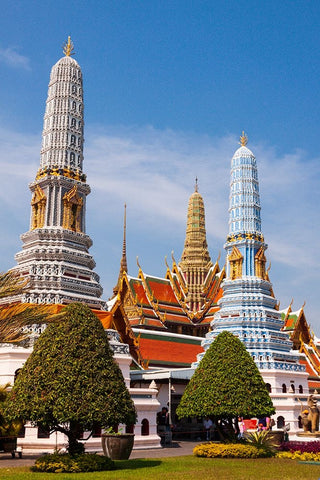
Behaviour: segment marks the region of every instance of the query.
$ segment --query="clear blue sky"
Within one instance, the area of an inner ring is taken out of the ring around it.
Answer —
[[[92,250],[107,299],[117,278],[121,252],[123,203],[128,203],[128,248],[129,274],[137,274],[136,254],[145,272],[160,276],[165,273],[164,256],[174,250],[177,261],[183,249],[188,197],[192,193],[195,175],[199,177],[199,189],[205,200],[209,249],[214,261],[221,250],[224,263],[223,245],[228,229],[229,167],[242,128],[248,133],[250,147],[257,157],[260,182],[263,229],[269,248],[267,255],[272,264],[270,276],[283,309],[294,296],[294,309],[298,309],[306,299],[308,320],[320,337],[319,254],[319,199],[320,51],[319,42],[320,3],[316,1],[232,1],[151,0],[103,1],[0,1],[0,163],[3,187],[0,193],[2,229],[0,271],[14,265],[14,254],[22,248],[18,235],[29,229],[30,197],[27,185],[34,177],[39,163],[42,123],[51,66],[62,56],[61,45],[70,34],[75,44],[76,58],[83,70],[85,98],[85,169],[93,192],[88,198],[87,232],[95,241]]]

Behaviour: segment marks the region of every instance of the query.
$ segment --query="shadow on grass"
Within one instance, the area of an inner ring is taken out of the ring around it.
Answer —
[[[118,470],[118,469],[125,470],[125,469],[130,470],[155,467],[161,465],[163,461],[159,460],[139,459],[134,459],[130,460],[123,460],[115,461],[115,469]]]

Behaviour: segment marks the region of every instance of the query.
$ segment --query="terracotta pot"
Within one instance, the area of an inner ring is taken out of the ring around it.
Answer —
[[[11,452],[15,450],[17,446],[17,437],[7,436],[9,437],[0,437],[0,450],[6,452]]]
[[[129,458],[133,447],[134,441],[134,434],[102,434],[101,439],[104,455],[114,460],[125,460]]]

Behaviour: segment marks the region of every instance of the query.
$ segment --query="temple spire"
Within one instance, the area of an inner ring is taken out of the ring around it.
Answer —
[[[123,241],[122,256],[120,264],[120,273],[123,273],[123,271],[128,272],[127,264],[126,247],[126,204],[124,204],[124,216],[123,235]]]
[[[48,303],[65,304],[73,302],[81,302],[98,309],[105,308],[105,301],[100,299],[102,291],[98,276],[93,270],[96,264],[89,251],[92,241],[86,233],[86,198],[90,191],[90,187],[86,182],[86,176],[83,171],[84,111],[82,74],[80,66],[72,56],[73,44],[69,36],[64,49],[65,55],[56,62],[51,71],[44,117],[40,165],[34,181],[29,186],[32,193],[30,230],[22,235],[23,249],[16,254],[17,269],[30,279],[28,292],[24,296],[23,302],[32,303]]]
[[[223,283],[223,295],[219,301],[219,310],[214,313],[214,318],[211,324],[211,329],[202,345],[205,351],[222,331],[229,331],[242,340],[264,377],[265,382],[269,382],[273,392],[278,392],[284,373],[299,382],[305,367],[301,365],[299,355],[292,352],[293,345],[287,334],[283,329],[283,321],[266,269],[266,260],[265,253],[267,246],[264,240],[261,229],[259,187],[257,165],[254,154],[247,148],[247,136],[243,133],[240,140],[241,145],[233,155],[231,163],[231,173],[229,213],[229,234],[224,247],[226,251],[226,277]],[[280,377],[275,377],[275,370],[280,373]]]
[[[242,131],[242,135],[240,137],[240,145],[242,146],[246,146],[248,142],[248,136],[244,133],[246,132]]]
[[[75,54],[75,52],[73,52],[74,48],[74,45],[72,41],[70,36],[68,36],[68,41],[65,42],[63,46],[63,52],[65,55],[66,56],[70,56]]]
[[[196,177],[195,191],[190,197],[188,207],[186,237],[184,247],[179,266],[185,278],[188,288],[187,302],[192,311],[196,311],[200,309],[203,304],[202,288],[208,272],[212,265],[206,239],[205,216],[205,211],[203,199],[198,190],[198,182]]]
[[[123,235],[123,240],[122,255],[120,263],[120,269],[117,283],[113,290],[114,296],[118,293],[120,285],[121,280],[124,272],[128,273],[127,261],[126,248],[126,204],[124,204],[124,214]]]

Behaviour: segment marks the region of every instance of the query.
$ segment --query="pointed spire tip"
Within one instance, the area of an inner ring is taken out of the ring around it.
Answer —
[[[68,36],[68,40],[63,44],[63,52],[65,55],[66,56],[71,56],[75,54],[74,49],[74,45],[72,41],[70,36]]]
[[[246,146],[248,142],[248,138],[247,133],[246,135],[244,131],[242,131],[242,135],[240,137],[240,145],[242,146]]]

